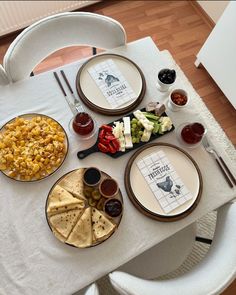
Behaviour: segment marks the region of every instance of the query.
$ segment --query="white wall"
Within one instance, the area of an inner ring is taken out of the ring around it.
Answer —
[[[217,23],[218,20],[222,14],[226,7],[229,3],[230,1],[228,0],[224,0],[226,1],[197,1],[198,3],[205,11],[214,22]]]

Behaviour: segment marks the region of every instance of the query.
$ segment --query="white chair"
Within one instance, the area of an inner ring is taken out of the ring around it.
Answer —
[[[170,295],[205,295],[220,294],[236,277],[236,207],[236,203],[230,203],[220,208],[218,211],[216,228],[213,241],[209,251],[200,263],[190,271],[181,276],[169,280],[151,281],[145,280],[123,272],[114,272],[109,275],[111,283],[120,294],[129,295],[153,295],[157,294]]]
[[[99,295],[99,291],[96,283],[91,284],[89,287],[86,287],[73,294],[74,295]]]
[[[116,270],[124,272],[147,279],[152,279],[171,272],[177,269],[184,261],[190,253],[193,247],[195,241],[196,233],[196,225],[195,223],[191,225],[172,236],[136,257]]]
[[[0,86],[6,85],[10,82],[9,81],[5,72],[4,67],[3,69],[2,65],[0,65]]]
[[[91,285],[86,291],[84,295],[99,295],[99,291],[97,286],[95,283]]]
[[[55,15],[45,18],[33,24],[20,33],[10,46],[7,51],[4,58],[4,67],[9,79],[13,82],[27,78],[33,70],[35,66],[39,64],[42,60],[52,53],[62,48],[71,46],[80,45],[90,46],[103,49],[110,49],[127,44],[126,43],[126,34],[124,29],[120,23],[113,19],[102,15],[85,12],[69,12]]]

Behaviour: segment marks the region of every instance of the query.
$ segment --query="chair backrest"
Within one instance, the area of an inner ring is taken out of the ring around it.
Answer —
[[[9,79],[14,82],[28,77],[36,65],[40,63],[45,58],[52,53],[62,48],[70,46],[81,45],[96,47],[104,49],[109,49],[124,45],[126,42],[126,34],[124,29],[120,23],[113,19],[102,15],[85,12],[69,12],[55,15],[45,18],[31,25],[19,34],[9,47],[4,58],[4,67]]]
[[[97,286],[96,283],[93,283],[93,284],[89,286],[84,295],[99,295],[99,291]]]
[[[9,84],[9,81],[5,72],[4,67],[3,69],[2,65],[0,65],[0,86],[6,85]]]
[[[219,209],[217,217],[217,223],[213,242],[207,254],[199,264],[190,271],[179,277],[173,279],[161,281],[150,281],[138,278],[128,274],[120,272],[114,272],[109,275],[112,284],[120,294],[145,295],[155,294],[176,295],[206,295],[220,294],[236,277],[236,252],[235,248],[236,242],[236,203],[230,203]]]

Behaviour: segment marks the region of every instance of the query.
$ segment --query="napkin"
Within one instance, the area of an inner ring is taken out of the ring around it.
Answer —
[[[164,152],[162,150],[146,156],[137,162],[137,165],[142,174],[160,205],[164,212],[168,213],[182,205],[191,199],[192,195],[187,188],[177,173]]]

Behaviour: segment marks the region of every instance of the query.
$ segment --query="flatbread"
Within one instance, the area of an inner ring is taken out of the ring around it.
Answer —
[[[79,208],[81,209],[72,210],[62,213],[51,216],[49,219],[50,224],[55,228],[58,233],[59,233],[65,238],[67,238],[75,225],[77,221],[82,214],[84,210],[83,208]]]
[[[70,234],[66,242],[80,248],[83,248],[88,247],[92,245],[92,233],[91,214],[91,207],[88,207],[84,212],[80,219],[79,219],[77,223]]]
[[[52,227],[52,231],[56,238],[62,242],[64,243],[66,239],[65,237],[64,237],[54,229]]]
[[[75,209],[84,208],[85,204],[83,200],[80,200],[74,197],[67,191],[65,189],[58,185],[56,185],[51,193],[49,197],[48,202],[47,212],[49,216],[55,214],[61,213],[70,210]]]
[[[116,226],[100,211],[95,208],[92,208],[92,226],[93,234],[97,242],[105,239],[106,238],[111,235],[111,233],[115,230]]]
[[[84,195],[83,191],[84,187],[83,178],[84,169],[82,168],[81,168],[77,170],[73,172],[72,172],[62,179],[58,184],[69,192],[74,196],[79,199],[81,199],[85,200],[86,198]]]

